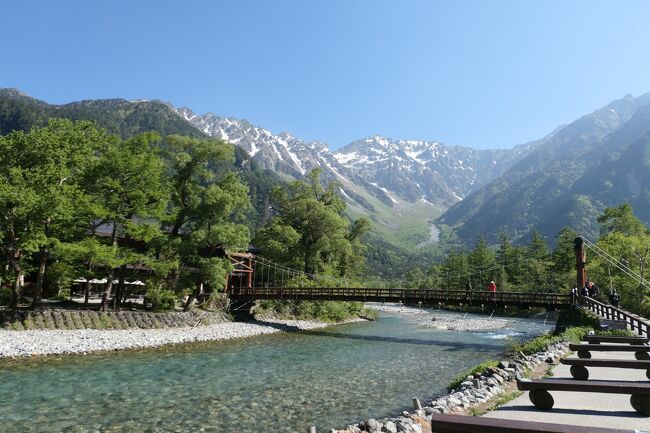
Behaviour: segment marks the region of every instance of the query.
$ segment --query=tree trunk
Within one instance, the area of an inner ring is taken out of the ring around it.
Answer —
[[[84,307],[86,307],[87,308],[89,300],[89,295],[91,287],[90,279],[87,279],[89,280],[85,283],[84,294]]]
[[[10,302],[10,308],[15,312],[18,306],[20,300],[21,294],[21,284],[22,270],[20,266],[19,261],[21,256],[21,252],[19,251],[15,253],[10,255],[10,259],[9,264],[13,272],[14,279],[13,280],[11,297]]]
[[[10,309],[15,311],[18,307],[19,302],[21,294],[21,282],[22,272],[19,267],[15,267],[16,272],[14,278],[10,303]]]
[[[100,309],[101,311],[105,311],[108,303],[108,299],[110,296],[112,290],[114,275],[114,271],[111,269],[107,276],[108,280],[105,286],[104,291],[102,295],[102,300],[100,305]]]
[[[100,311],[105,311],[107,306],[108,300],[112,290],[114,275],[114,270],[115,269],[111,268],[108,274],[108,279],[102,296],[102,300],[100,306]],[[117,248],[118,224],[116,221],[113,221],[113,227],[111,237],[111,244],[115,250]]]
[[[184,308],[184,311],[191,311],[196,304],[197,303],[197,299],[203,292],[203,283],[198,283],[193,294],[189,296]]]
[[[118,274],[118,284],[114,298],[113,309],[115,311],[119,311],[121,304],[121,297],[124,290],[124,281],[125,265],[120,267]]]
[[[35,289],[35,293],[34,298],[32,302],[31,308],[35,308],[39,306],[42,301],[43,285],[45,272],[47,263],[50,253],[48,247],[43,247],[40,251],[40,256],[39,265],[36,282]]]
[[[87,263],[87,280],[85,284],[84,293],[84,307],[86,308],[88,307],[90,288],[91,290],[91,284],[90,282],[93,268],[91,259],[89,259]]]

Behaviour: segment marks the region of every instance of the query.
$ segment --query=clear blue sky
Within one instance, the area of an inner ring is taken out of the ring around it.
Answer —
[[[55,1],[6,0],[0,7],[0,35],[3,45],[0,67],[0,87],[17,87],[35,97],[55,104],[94,98],[161,99],[196,111],[247,119],[274,132],[289,131],[302,138],[327,141],[333,149],[373,133],[398,138],[426,139],[479,148],[508,147],[543,136],[556,127],[628,93],[636,95],[650,91],[650,1],[535,1],[337,1],[267,0],[251,1]]]

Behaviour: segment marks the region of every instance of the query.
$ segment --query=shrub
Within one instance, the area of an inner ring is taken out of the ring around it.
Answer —
[[[56,262],[49,266],[46,275],[49,290],[47,291],[52,295],[59,299],[68,299],[70,295],[70,289],[72,285],[72,281],[76,273],[74,268],[69,264],[62,262]]]
[[[174,291],[155,286],[147,290],[146,296],[152,304],[153,311],[158,312],[162,312],[171,311],[175,309],[177,297]]]

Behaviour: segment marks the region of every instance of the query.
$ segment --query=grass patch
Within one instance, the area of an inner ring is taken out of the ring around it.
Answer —
[[[492,411],[505,404],[517,398],[522,395],[524,395],[522,391],[517,390],[499,396],[490,407],[490,408],[487,410]]]
[[[501,395],[495,399],[489,407],[482,409],[478,407],[474,407],[469,410],[469,414],[472,416],[480,416],[484,414],[489,411],[493,411],[497,409],[501,406],[523,395],[522,391],[515,390],[511,392]]]
[[[498,361],[485,361],[475,366],[471,369],[454,377],[447,387],[448,391],[458,388],[462,382],[466,380],[467,376],[473,375],[477,373],[481,373],[485,372],[489,368],[496,368],[498,365]]]
[[[579,343],[583,337],[593,330],[593,328],[587,327],[574,327],[572,328],[568,328],[559,335],[545,334],[524,342],[512,341],[507,345],[506,353],[512,355],[520,352],[526,355],[530,355],[546,349],[549,345],[563,341],[569,341],[573,343]]]

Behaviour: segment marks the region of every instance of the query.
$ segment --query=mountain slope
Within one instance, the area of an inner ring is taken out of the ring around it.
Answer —
[[[525,145],[509,150],[479,150],[458,146],[447,146],[442,143],[412,140],[393,140],[378,136],[373,136],[351,143],[334,153],[335,159],[350,172],[373,184],[379,185],[399,195],[412,202],[423,199],[445,207],[461,200],[479,186],[503,173],[511,164],[530,150],[530,146]]]
[[[5,134],[13,130],[24,130],[33,126],[43,126],[49,118],[57,117],[75,120],[89,120],[94,121],[101,127],[112,133],[124,138],[146,131],[156,131],[162,135],[179,134],[198,137],[204,135],[189,123],[180,117],[166,104],[160,101],[129,101],[122,99],[92,100],[80,101],[62,105],[52,105],[30,97],[15,89],[0,89],[0,133]]]
[[[483,235],[495,242],[500,232],[505,232],[515,239],[527,238],[533,230],[539,230],[550,239],[562,225],[570,225],[586,234],[593,234],[596,227],[595,216],[605,204],[614,205],[610,200],[603,200],[579,178],[594,179],[600,177],[599,164],[604,156],[612,152],[619,152],[650,128],[650,119],[647,106],[650,102],[650,93],[636,98],[628,96],[616,101],[557,130],[537,143],[534,150],[500,177],[480,188],[468,197],[445,212],[438,222],[453,226],[461,239],[469,241]]]
[[[535,143],[526,144],[510,150],[478,150],[457,146],[447,146],[441,143],[409,140],[393,140],[379,136],[374,136],[353,142],[336,152],[331,152],[323,142],[306,142],[286,132],[276,134],[241,119],[220,117],[210,113],[199,115],[184,107],[176,109],[177,113],[204,133],[230,142],[246,150],[257,163],[290,179],[299,178],[312,169],[320,168],[324,182],[335,181],[339,183],[341,195],[347,203],[351,217],[367,216],[374,222],[376,233],[393,243],[411,248],[431,244],[435,239],[436,228],[431,226],[433,220],[450,205],[458,201],[475,189],[496,177],[533,150]]]
[[[176,134],[197,137],[207,136],[177,114],[168,104],[158,101],[130,101],[119,99],[81,101],[62,105],[53,105],[33,98],[15,89],[0,89],[0,134],[6,134],[14,130],[27,130],[35,126],[44,126],[49,118],[57,117],[75,120],[88,120],[96,122],[98,126],[125,139],[142,132],[155,131],[162,135]],[[253,207],[249,214],[249,224],[253,229],[265,223],[268,215],[270,193],[274,186],[281,184],[282,180],[272,170],[266,170],[259,166],[250,158],[245,150],[235,146],[235,163],[213,168],[217,170],[235,170],[249,187],[251,200]]]

